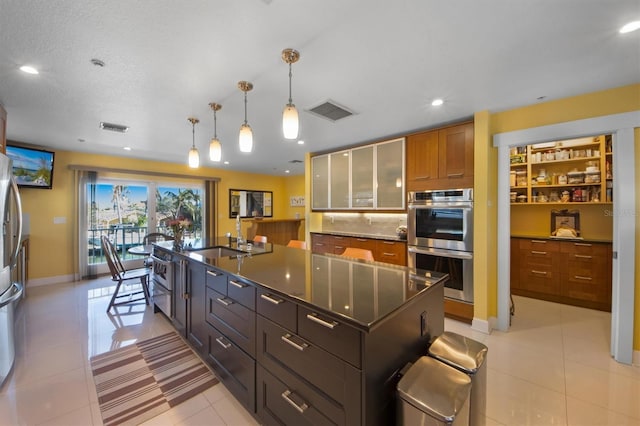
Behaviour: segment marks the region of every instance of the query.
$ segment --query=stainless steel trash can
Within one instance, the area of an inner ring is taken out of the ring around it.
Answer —
[[[488,349],[485,345],[474,340],[458,334],[450,332],[445,332],[437,337],[429,348],[428,355],[468,375],[472,381],[472,385],[470,399],[470,412],[469,425],[474,426],[484,426],[486,422],[486,361]]]
[[[471,389],[471,379],[467,374],[427,356],[423,356],[412,365],[401,378],[397,386],[398,396],[397,400],[396,425],[416,425],[427,426],[450,425],[460,426],[469,424],[469,397]]]

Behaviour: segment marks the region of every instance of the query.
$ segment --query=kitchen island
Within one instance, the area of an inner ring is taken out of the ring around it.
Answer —
[[[271,244],[253,244],[250,249],[227,238],[219,238],[212,241],[196,241],[184,251],[177,252],[161,242],[154,249],[154,254],[174,263],[173,309],[170,315],[174,325],[240,402],[264,424],[390,424],[394,423],[395,393],[399,369],[425,354],[431,342],[444,331],[443,284],[448,276],[379,262],[367,262]]]

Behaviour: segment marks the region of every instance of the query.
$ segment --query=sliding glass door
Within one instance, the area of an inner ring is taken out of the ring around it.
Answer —
[[[140,260],[139,256],[128,253],[130,247],[142,244],[145,235],[152,232],[159,232],[171,235],[171,230],[167,222],[179,218],[189,220],[193,225],[184,238],[200,238],[203,234],[203,195],[204,185],[164,182],[106,179],[98,177],[93,181],[87,182],[81,194],[84,198],[83,203],[86,207],[86,216],[81,227],[80,235],[86,236],[86,259],[81,255],[81,260],[92,271],[88,275],[100,274],[108,272],[101,246],[100,240],[103,235],[108,236],[117,249],[121,259],[125,265],[136,260]]]

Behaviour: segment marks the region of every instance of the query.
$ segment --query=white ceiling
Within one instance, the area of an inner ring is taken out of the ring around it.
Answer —
[[[291,164],[290,160],[304,160],[304,152],[314,152],[372,141],[471,117],[475,111],[488,110],[492,112],[640,82],[640,31],[622,35],[617,32],[624,23],[640,19],[640,0],[394,0],[181,0],[0,0],[0,101],[8,112],[7,138],[50,148],[186,163],[193,136],[189,115],[201,119],[194,131],[203,166],[281,175],[304,173],[303,164]],[[281,112],[288,99],[288,68],[279,55],[287,46],[299,50],[302,58],[293,65],[293,100],[300,112],[302,146],[282,138]],[[239,128],[244,119],[243,94],[236,86],[241,79],[254,83],[254,90],[248,93],[248,121],[254,132],[254,153],[240,154],[237,141]],[[303,111],[329,99],[354,111],[356,115],[333,122]],[[213,114],[208,105],[212,101],[223,105],[217,115],[218,135],[223,144],[224,165],[208,162],[208,141],[213,135]],[[131,126],[126,134],[107,132],[99,128],[100,120]],[[39,68],[37,77],[17,71],[23,63]],[[429,103],[439,96],[446,102],[436,109]],[[103,68],[91,64],[93,57],[106,62]]]

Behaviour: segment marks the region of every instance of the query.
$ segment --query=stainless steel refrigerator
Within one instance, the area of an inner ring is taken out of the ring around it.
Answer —
[[[15,267],[21,241],[22,227],[22,215],[20,199],[18,188],[12,173],[12,162],[9,157],[0,153],[0,218],[2,218],[2,229],[0,233],[0,374],[0,388],[11,371],[15,360],[14,317],[15,306],[23,293],[22,283],[12,282],[11,271]]]

